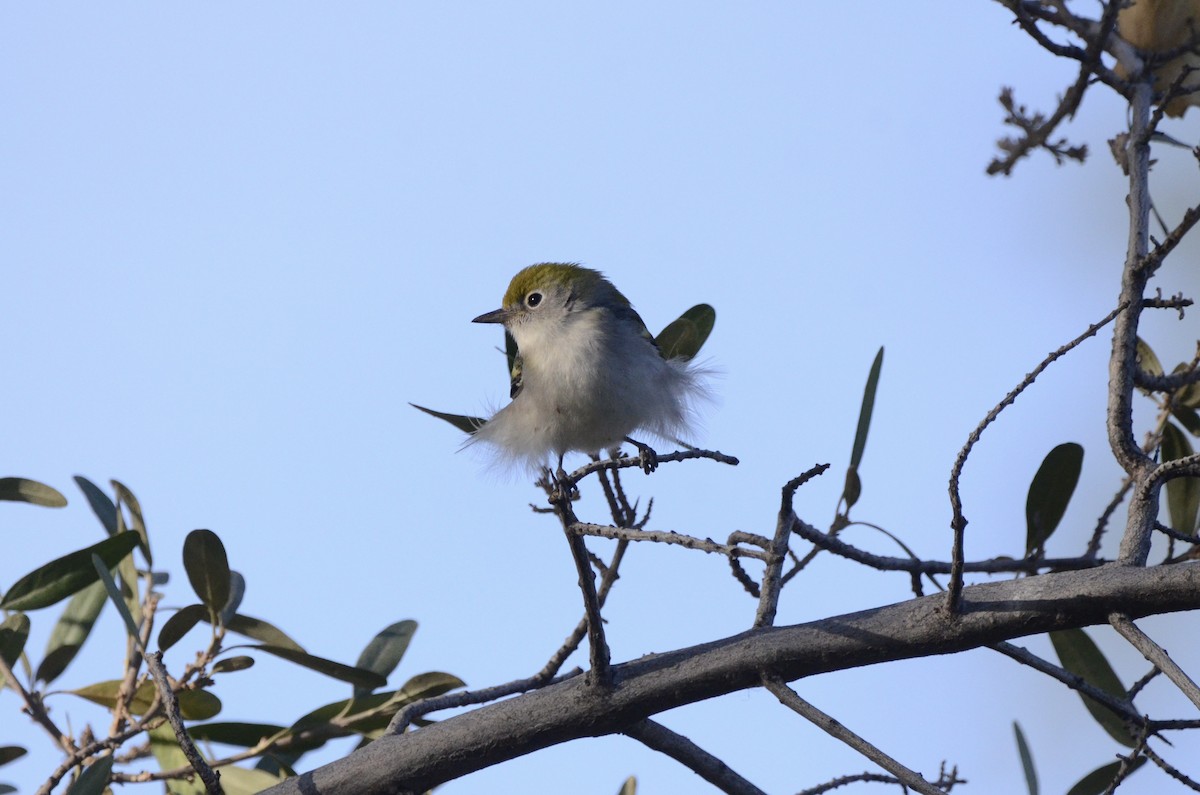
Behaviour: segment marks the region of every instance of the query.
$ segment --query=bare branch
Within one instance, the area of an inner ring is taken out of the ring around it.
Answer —
[[[1200,709],[1200,688],[1165,651],[1152,639],[1138,628],[1128,616],[1121,613],[1114,613],[1109,620],[1111,625],[1150,662],[1166,675],[1196,706]]]
[[[701,748],[689,739],[656,722],[647,719],[634,723],[621,732],[655,750],[664,753],[692,770],[702,778],[729,795],[767,795],[762,790],[735,772],[724,762]]]
[[[805,718],[824,731],[865,756],[901,781],[903,785],[926,795],[945,795],[945,791],[929,782],[920,774],[908,768],[846,727],[838,721],[803,699],[778,679],[764,677],[764,686],[785,705]]]
[[[953,532],[951,580],[947,592],[947,603],[952,611],[956,611],[963,586],[964,534],[967,521],[963,513],[959,488],[959,482],[963,468],[969,455],[985,429],[1051,364],[1092,336],[1114,319],[1122,315],[1123,311],[1129,304],[1129,300],[1123,300],[1117,307],[1100,321],[1089,326],[1087,330],[1070,342],[1062,346],[1050,354],[995,406],[972,432],[954,462],[949,483],[952,517],[951,525]]]
[[[578,677],[470,711],[402,735],[386,735],[346,757],[269,789],[272,795],[331,792],[347,795],[423,791],[446,781],[564,741],[619,732],[632,723],[668,709],[759,685],[764,673],[782,681],[895,660],[957,652],[1031,634],[1107,622],[1110,613],[1123,610],[1133,619],[1165,612],[1200,609],[1200,562],[1151,567],[1115,566],[973,585],[964,589],[962,613],[948,614],[941,594],[799,625],[765,628],[671,652],[647,656],[612,667],[613,688],[595,688]]]
[[[224,791],[220,783],[220,776],[208,764],[196,748],[182,721],[178,699],[162,662],[162,651],[157,651],[146,657],[145,661],[157,688],[159,698],[163,704],[166,717],[188,762],[198,775],[210,795],[223,795]]]
[[[798,521],[792,506],[795,493],[799,487],[813,478],[820,476],[829,468],[829,464],[818,464],[790,481],[783,487],[775,534],[771,542],[767,564],[762,581],[760,599],[753,626],[759,628],[773,624],[782,587],[782,567],[788,551],[791,530],[794,523]]]

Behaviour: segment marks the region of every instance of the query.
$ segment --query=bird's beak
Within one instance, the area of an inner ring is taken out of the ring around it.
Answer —
[[[493,311],[485,313],[473,319],[472,323],[492,323],[503,324],[508,318],[510,313],[504,309],[498,309]]]

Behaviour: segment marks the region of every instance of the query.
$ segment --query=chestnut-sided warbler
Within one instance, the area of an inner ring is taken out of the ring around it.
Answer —
[[[572,451],[596,454],[617,448],[625,440],[639,448],[643,468],[649,471],[657,464],[652,448],[628,436],[641,431],[672,442],[690,430],[695,402],[707,394],[701,378],[706,372],[684,357],[667,359],[628,300],[600,272],[574,264],[542,263],[522,269],[511,281],[500,309],[475,317],[473,323],[502,323],[518,348],[511,369],[511,402],[475,431],[468,443],[485,442],[497,447],[505,459],[528,467],[543,465],[554,455],[561,475],[563,454]]]

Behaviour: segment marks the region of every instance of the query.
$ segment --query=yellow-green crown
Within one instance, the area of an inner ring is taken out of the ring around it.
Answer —
[[[521,304],[527,295],[532,291],[553,286],[566,286],[576,293],[587,298],[598,297],[597,293],[607,293],[610,298],[621,305],[628,306],[629,302],[600,272],[574,263],[538,263],[525,268],[514,276],[504,296],[502,306],[506,308]]]

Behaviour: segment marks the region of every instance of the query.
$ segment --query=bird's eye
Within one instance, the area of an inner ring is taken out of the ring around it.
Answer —
[[[526,299],[526,304],[531,308],[537,307],[541,302],[543,297],[541,293],[537,292],[533,292],[528,295]]]

